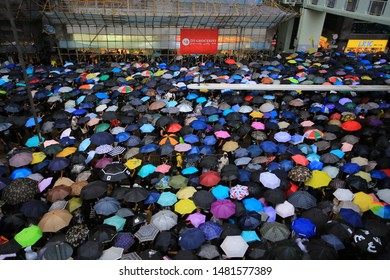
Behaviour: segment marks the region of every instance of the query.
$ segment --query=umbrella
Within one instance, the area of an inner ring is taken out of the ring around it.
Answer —
[[[237,184],[237,185],[231,188],[230,191],[230,198],[237,199],[237,200],[241,200],[245,197],[249,195],[249,191],[248,186],[245,186]]]
[[[72,215],[69,211],[65,210],[53,210],[44,214],[40,220],[38,224],[42,232],[57,232],[61,229],[69,225],[70,222],[73,216]]]
[[[93,207],[96,212],[96,214],[101,215],[108,216],[117,212],[120,208],[120,204],[118,200],[112,197],[105,197],[97,201]]]
[[[310,186],[314,188],[319,188],[328,186],[331,180],[331,179],[327,173],[323,171],[317,170],[313,170],[312,173],[312,178],[304,183],[306,184],[304,185]]]
[[[34,245],[43,235],[41,230],[38,226],[34,225],[25,228],[14,236],[15,241],[23,248]]]
[[[216,200],[214,196],[210,192],[203,190],[199,190],[201,191],[198,191],[193,194],[192,199],[195,204],[198,208],[205,209],[207,210],[210,209],[212,203]]]
[[[363,222],[361,217],[358,213],[351,209],[347,208],[341,208],[339,212],[340,215],[347,224],[349,224],[354,227],[359,228],[363,227]]]
[[[283,218],[286,218],[294,215],[295,213],[295,208],[290,202],[286,201],[282,203],[276,205],[275,210],[278,215]]]
[[[294,220],[293,220],[291,227],[297,235],[307,238],[309,238],[315,235],[316,235],[316,227],[314,223],[310,220],[305,218],[298,218]]]
[[[234,215],[236,211],[236,206],[231,200],[225,199],[223,200],[218,200],[213,202],[210,207],[210,211],[216,218],[223,219],[227,219]]]
[[[99,224],[90,230],[88,240],[98,242],[99,244],[109,242],[113,240],[117,233],[116,227],[114,225],[106,224]]]
[[[207,222],[200,224],[198,228],[204,232],[204,235],[206,240],[210,240],[214,239],[219,238],[223,230],[221,226],[220,225],[216,223],[211,221],[207,221]]]
[[[200,248],[198,254],[199,257],[210,260],[213,259],[214,259],[220,256],[217,246],[210,244],[203,244]]]
[[[138,242],[142,242],[153,241],[156,237],[159,232],[159,229],[152,224],[148,224],[140,227],[139,230],[133,235],[140,241]]]
[[[188,215],[187,219],[186,220],[190,221],[193,226],[197,228],[201,224],[205,222],[206,221],[206,217],[205,215],[200,213],[201,212],[196,212],[196,213]]]
[[[278,176],[270,172],[262,172],[260,175],[259,179],[262,184],[267,188],[274,189],[280,186],[281,181],[279,177],[278,179]]]
[[[198,249],[205,241],[205,235],[203,231],[197,228],[186,228],[179,236],[179,245],[182,249],[187,250],[191,250]]]
[[[288,200],[295,208],[299,208],[307,210],[308,209],[316,206],[317,202],[316,198],[308,192],[306,191],[299,190],[289,195]]]
[[[183,176],[184,175],[175,175],[171,177],[170,177],[168,182],[169,186],[170,186],[176,189],[179,189],[183,187],[187,186],[187,184],[189,180],[188,178]]]
[[[42,259],[47,260],[65,260],[69,259],[72,255],[73,254],[73,250],[72,246],[65,242],[58,241],[56,242],[50,242],[45,246],[42,249],[44,250],[43,257]]]
[[[143,201],[147,199],[149,195],[149,191],[143,188],[139,187],[132,187],[134,188],[130,188],[126,193],[125,191],[123,198],[126,202],[130,202],[137,203]]]
[[[161,230],[159,231],[169,230],[175,226],[176,226],[178,217],[176,214],[169,210],[161,210],[152,216],[150,223],[154,225],[157,229]]]
[[[307,245],[308,254],[309,254],[312,260],[334,260],[339,258],[336,250],[334,247],[323,240],[319,239],[312,239]]]
[[[107,190],[108,185],[107,184],[107,183],[103,181],[97,180],[98,181],[94,181],[90,182],[81,189],[80,193],[80,197],[83,199],[88,200],[97,198],[104,194]]]
[[[115,227],[117,232],[122,231],[126,222],[126,219],[117,215],[115,215],[108,218],[104,219],[103,224],[111,225]]]
[[[217,186],[211,189],[211,193],[213,194],[216,199],[224,199],[229,197],[230,195],[229,196],[230,189],[228,187],[220,185]]]
[[[209,187],[216,186],[219,182],[221,180],[220,175],[218,172],[214,171],[208,171],[203,173],[202,173],[200,177],[199,178],[199,183],[204,186]]]
[[[99,178],[104,181],[109,182],[118,182],[127,179],[131,173],[129,169],[122,163],[113,163],[108,165],[104,168],[99,171]]]
[[[260,233],[262,237],[263,238],[272,242],[276,242],[287,239],[290,235],[291,232],[288,227],[284,224],[277,222],[267,222],[262,225],[260,229]]]
[[[100,132],[98,132],[93,134],[90,138],[91,143],[96,145],[97,146],[106,144],[107,145],[111,145],[115,140],[114,136],[111,133],[104,131]]]
[[[68,229],[65,234],[65,241],[70,244],[74,247],[78,247],[79,246],[85,241],[88,239],[89,230],[87,226],[84,224],[76,224]]]
[[[103,253],[102,245],[99,242],[91,240],[88,240],[79,247],[78,246],[76,259],[81,260],[98,260]]]
[[[302,257],[303,253],[295,242],[291,240],[283,240],[275,243],[270,253],[270,257],[271,259],[282,260],[298,260],[302,259]]]
[[[170,192],[162,192],[160,196],[157,201],[158,204],[164,207],[169,206],[170,206],[174,205],[177,201],[177,197],[174,193]]]
[[[359,229],[354,232],[354,233],[352,237],[352,244],[364,252],[371,254],[375,254],[380,253],[383,249],[383,244],[381,238],[378,237],[374,235],[369,231],[367,230]]]
[[[340,188],[333,192],[333,195],[340,201],[352,201],[354,197],[354,194],[350,191],[352,190],[346,189],[342,189]]]
[[[179,200],[174,206],[174,210],[178,213],[183,215],[192,213],[196,208],[196,206],[194,202],[192,200],[188,199],[183,199],[185,200]]]
[[[310,169],[302,165],[298,165],[294,167],[289,171],[288,176],[290,179],[296,182],[303,182],[307,181],[312,178],[312,173]]]
[[[241,235],[237,235],[239,236],[227,236],[221,244],[220,247],[224,252],[228,258],[242,258],[245,254],[249,246],[245,241]]]
[[[9,160],[9,165],[17,168],[20,167],[27,165],[32,161],[32,153],[30,152],[21,152],[14,154]]]
[[[33,199],[38,190],[38,182],[32,179],[28,178],[17,178],[12,181],[9,185],[2,189],[2,198],[5,202],[9,204],[14,205],[28,201]]]

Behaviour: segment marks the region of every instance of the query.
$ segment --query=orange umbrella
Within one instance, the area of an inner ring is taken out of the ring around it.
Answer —
[[[86,186],[88,183],[88,181],[79,181],[81,182],[77,182],[73,183],[70,187],[71,187],[71,193],[69,193],[73,196],[79,196],[82,188]]]
[[[298,154],[296,154],[291,157],[294,162],[301,165],[306,166],[310,163],[309,162],[305,156]]]
[[[177,136],[174,134],[165,134],[159,142],[159,145],[170,144],[174,146],[178,144],[179,142]]]
[[[53,203],[59,200],[64,200],[71,192],[71,188],[70,186],[60,185],[48,190],[46,198],[48,201]]]
[[[342,129],[348,131],[357,131],[361,129],[362,127],[360,123],[356,121],[352,120],[350,120],[345,122],[341,125],[341,127]]]
[[[75,147],[67,147],[65,148],[60,152],[56,154],[56,157],[66,157],[76,152],[77,150],[77,148]]]
[[[224,62],[227,64],[232,65],[236,64],[236,61],[234,59],[230,58],[226,59]]]

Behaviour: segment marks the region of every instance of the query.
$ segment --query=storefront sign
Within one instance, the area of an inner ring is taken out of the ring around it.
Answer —
[[[218,50],[218,29],[181,29],[180,38],[180,54],[216,54]]]
[[[351,51],[384,51],[386,48],[388,41],[389,40],[349,40],[347,45],[345,49],[346,52]]]

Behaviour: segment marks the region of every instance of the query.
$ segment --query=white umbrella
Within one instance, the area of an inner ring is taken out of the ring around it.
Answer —
[[[277,204],[275,208],[276,213],[280,216],[280,217],[285,218],[292,216],[295,214],[295,208],[291,203],[286,200],[284,203]]]
[[[382,190],[378,190],[377,194],[378,198],[387,203],[390,204],[390,189],[380,189]]]
[[[242,258],[245,254],[249,246],[242,237],[241,235],[236,235],[232,236],[227,236],[221,244],[220,246],[228,258]]]
[[[179,108],[179,111],[182,112],[192,112],[193,110],[193,108],[189,105],[185,103],[182,103],[178,105],[177,108]]]
[[[176,214],[169,210],[162,210],[153,215],[150,222],[152,224],[161,231],[168,230],[169,230],[177,224],[177,221],[178,217]]]
[[[63,86],[65,87],[62,87],[58,90],[59,92],[64,93],[70,92],[74,89],[72,88],[67,86]]]
[[[262,184],[267,188],[272,189],[274,189],[280,186],[281,180],[275,174],[268,172],[264,172],[260,174],[260,178],[259,179]]]
[[[261,105],[259,109],[261,112],[266,113],[264,112],[269,112],[273,110],[275,108],[273,104],[269,103],[265,103]]]
[[[354,163],[355,163],[361,166],[365,166],[368,165],[368,159],[363,157],[357,156],[359,157],[355,157],[351,158],[351,162]]]
[[[348,189],[338,189],[332,194],[340,201],[352,201],[354,197],[354,194]]]
[[[239,113],[249,113],[253,111],[253,108],[252,107],[247,105],[244,105],[239,108]]]
[[[338,168],[334,166],[326,166],[321,170],[325,172],[329,175],[329,177],[333,179],[336,178],[339,173],[339,168]]]
[[[125,132],[125,128],[120,126],[116,126],[118,127],[115,127],[112,129],[110,131],[112,135],[116,135],[122,132]]]
[[[75,100],[68,100],[64,105],[65,110],[66,109],[73,108],[77,105],[76,104]]]
[[[107,110],[107,105],[105,104],[104,104],[97,106],[95,109],[96,112],[101,112],[105,110],[106,108]]]
[[[119,247],[115,247],[113,246],[103,251],[102,255],[99,258],[99,260],[117,260],[121,258],[123,254],[124,249]]]

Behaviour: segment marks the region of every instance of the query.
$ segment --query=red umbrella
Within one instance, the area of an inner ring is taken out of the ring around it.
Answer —
[[[209,187],[216,186],[219,182],[221,179],[219,172],[213,171],[207,171],[201,175],[199,179],[199,183],[204,186]]]
[[[356,121],[352,120],[350,120],[345,122],[341,125],[341,127],[342,129],[348,131],[357,131],[361,129],[362,127],[360,123]]]
[[[236,64],[236,61],[234,59],[228,58],[230,59],[226,59],[225,62],[227,64],[232,65]]]
[[[167,129],[167,132],[172,133],[174,133],[180,131],[182,127],[180,124],[176,123],[173,123],[169,125]]]
[[[305,156],[298,154],[296,154],[291,157],[294,162],[301,165],[306,166],[310,163],[309,162]]]

